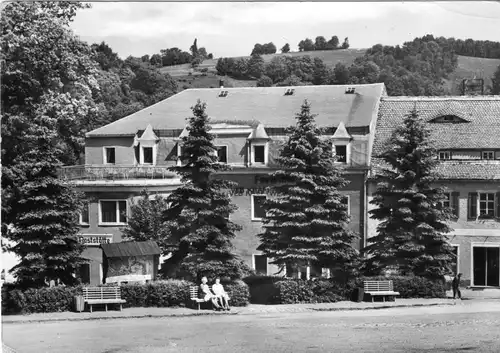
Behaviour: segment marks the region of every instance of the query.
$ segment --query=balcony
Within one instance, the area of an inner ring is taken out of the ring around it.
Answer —
[[[97,166],[87,165],[79,165],[75,166],[68,166],[62,167],[59,171],[59,177],[71,180],[117,180],[140,179],[168,179],[179,178],[176,174],[168,170],[168,167],[156,166],[115,166],[101,165]]]

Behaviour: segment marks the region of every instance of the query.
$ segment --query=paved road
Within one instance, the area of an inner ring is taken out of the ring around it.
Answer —
[[[105,353],[124,352],[281,352],[445,352],[500,352],[500,301],[471,303],[464,305],[441,307],[429,307],[341,312],[286,313],[251,315],[189,317],[181,318],[152,318],[18,324],[3,324],[3,339],[6,344],[20,352],[101,352]]]

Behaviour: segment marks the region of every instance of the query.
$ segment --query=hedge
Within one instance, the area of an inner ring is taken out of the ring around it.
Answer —
[[[30,289],[23,291],[10,286],[2,286],[2,314],[19,314],[42,313],[68,311],[73,310],[73,297],[82,293],[82,287],[67,287],[63,286],[48,288]],[[154,282],[147,284],[127,284],[121,286],[121,298],[127,300],[123,307],[170,307],[185,306],[191,302],[190,298],[189,287],[196,284],[182,280],[163,280]],[[230,306],[244,306],[248,304],[250,296],[248,286],[242,281],[238,281],[224,285],[224,287],[231,299]]]
[[[193,283],[182,280],[175,280],[165,280],[157,281],[146,284],[127,284],[121,286],[121,295],[124,300],[126,300],[125,307],[165,307],[184,306],[189,302],[190,298],[189,287],[194,285]]]
[[[248,285],[244,281],[238,280],[232,283],[224,285],[224,289],[228,294],[230,298],[229,302],[230,306],[240,307],[248,305],[250,300],[250,294]]]
[[[359,287],[363,287],[363,281],[368,280],[393,280],[394,290],[400,293],[399,298],[446,298],[446,283],[439,281],[433,281],[425,278],[413,276],[371,277],[361,277],[347,282],[339,282],[334,279],[314,279],[309,281],[279,277],[261,276],[255,276],[244,279],[250,288],[250,302],[261,304],[282,304],[305,303],[330,303],[345,300],[352,300],[355,288]]]
[[[58,287],[34,289],[29,289],[24,291],[17,289],[11,289],[7,287],[2,287],[2,314],[21,314],[40,313],[53,312],[70,311],[73,307],[73,297],[81,292],[81,287],[63,287]]]

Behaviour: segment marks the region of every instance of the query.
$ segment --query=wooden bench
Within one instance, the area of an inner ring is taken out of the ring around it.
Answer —
[[[88,304],[91,312],[92,312],[92,306],[98,304],[104,304],[107,312],[107,304],[120,304],[120,312],[122,309],[122,304],[126,302],[125,300],[121,299],[121,290],[119,286],[114,286],[112,287],[83,287],[83,293],[84,301]]]
[[[373,303],[375,296],[382,296],[385,303],[385,296],[397,296],[401,293],[393,291],[393,282],[389,280],[387,281],[364,281],[364,293],[370,295]]]
[[[205,300],[198,297],[198,287],[196,286],[190,286],[190,298],[193,303],[197,303],[198,307],[198,310],[200,310],[200,304],[205,302]]]

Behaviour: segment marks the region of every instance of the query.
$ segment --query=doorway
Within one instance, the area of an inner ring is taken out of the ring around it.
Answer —
[[[473,246],[473,286],[500,286],[500,247],[487,247]]]

